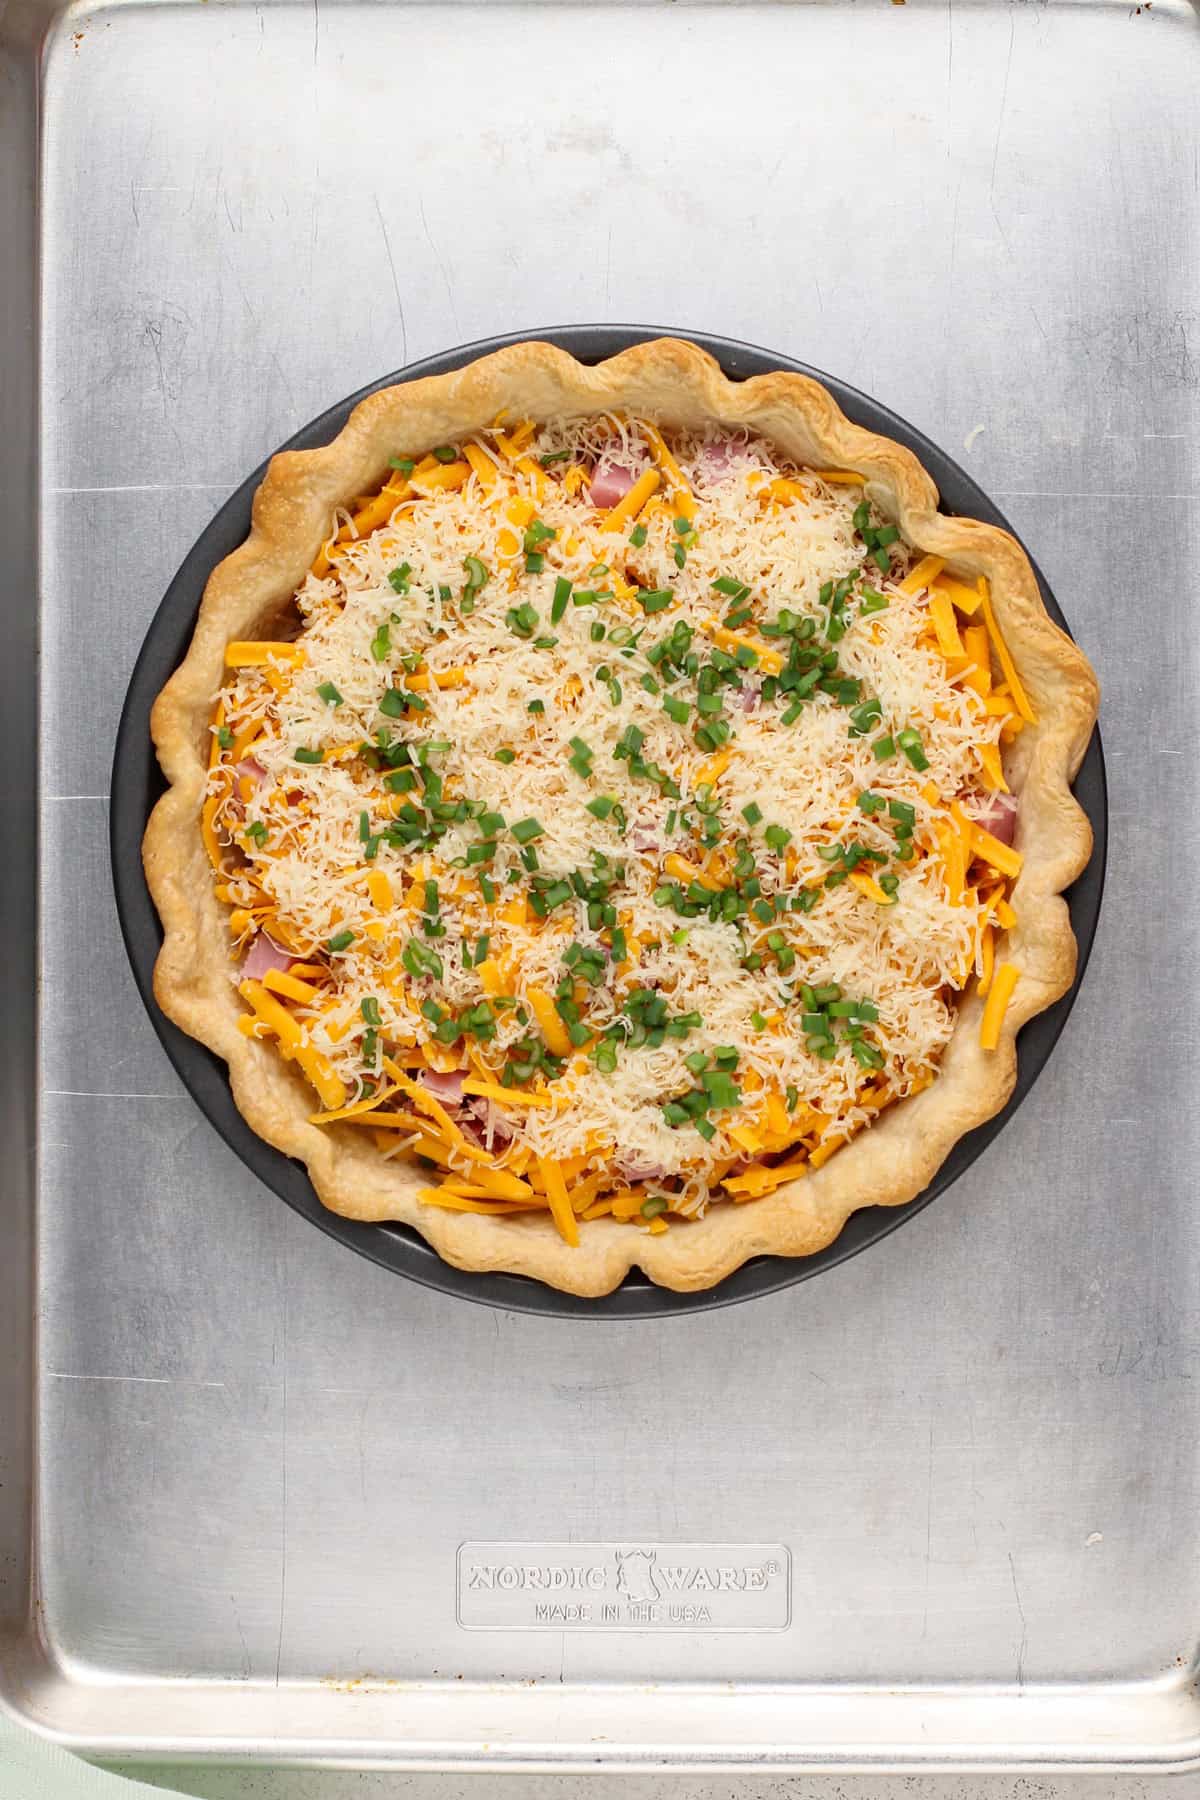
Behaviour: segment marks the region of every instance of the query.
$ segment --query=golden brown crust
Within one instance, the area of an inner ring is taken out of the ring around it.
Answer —
[[[1089,860],[1092,831],[1069,789],[1095,724],[1099,690],[1087,659],[1047,616],[1029,561],[1010,535],[978,521],[943,516],[933,482],[910,452],[847,421],[826,389],[804,376],[781,371],[732,384],[711,357],[690,343],[668,339],[638,345],[590,369],[543,342],[514,345],[450,374],[381,390],[361,403],[329,447],[276,455],[254,500],[251,535],[211,574],[188,655],[155,702],[151,729],[169,787],[151,814],[143,848],[147,879],[165,928],[154,988],[164,1013],[228,1062],[235,1102],[256,1133],[304,1163],[325,1206],[362,1222],[399,1219],[417,1227],[445,1260],[464,1269],[517,1271],[581,1296],[607,1294],[635,1265],[663,1286],[686,1291],[709,1287],[754,1255],[804,1256],[828,1244],[861,1205],[900,1205],[922,1191],[960,1136],[1001,1110],[1015,1083],[1018,1028],[1066,992],[1075,970],[1076,946],[1062,894]],[[978,1047],[982,1002],[969,991],[934,1085],[891,1109],[820,1169],[755,1202],[714,1206],[703,1219],[657,1236],[605,1217],[588,1224],[578,1250],[560,1240],[548,1214],[499,1218],[442,1211],[417,1201],[427,1176],[406,1160],[383,1161],[362,1131],[308,1123],[315,1104],[308,1083],[271,1048],[241,1035],[225,910],[216,898],[198,823],[206,782],[207,731],[230,639],[258,637],[302,582],[337,505],[380,484],[396,446],[418,450],[488,425],[502,409],[537,419],[586,416],[616,406],[677,426],[748,426],[803,464],[854,468],[867,476],[867,494],[915,550],[944,557],[960,575],[988,577],[997,618],[1038,718],[1017,740],[1007,766],[1020,799],[1019,840],[1025,863],[1014,894],[1019,920],[1003,951],[1021,974],[994,1053]]]

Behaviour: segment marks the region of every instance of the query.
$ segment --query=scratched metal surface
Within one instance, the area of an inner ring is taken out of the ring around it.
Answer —
[[[1200,1759],[1197,1324],[1194,756],[1197,655],[1189,613],[1198,540],[1197,17],[1188,4],[606,5],[120,5],[58,14],[44,49],[41,195],[41,873],[36,1612],[8,1643],[5,1694],[38,1727],[105,1756],[311,1758],[415,1767],[929,1767],[1192,1763]],[[486,1311],[400,1282],[324,1240],[251,1180],[183,1095],[138,1004],[121,952],[105,866],[105,773],[126,676],[164,584],[200,526],[260,456],[328,403],[406,359],[489,332],[594,317],[694,326],[775,346],[866,388],[962,457],[1028,539],[1103,679],[1113,818],[1109,887],[1090,976],[1053,1061],[1012,1125],[947,1196],[876,1250],[796,1291],[698,1319],[598,1328]],[[456,1545],[487,1538],[783,1542],[792,1549],[792,1626],[764,1636],[463,1633],[455,1624]],[[37,5],[0,18],[16,81]]]

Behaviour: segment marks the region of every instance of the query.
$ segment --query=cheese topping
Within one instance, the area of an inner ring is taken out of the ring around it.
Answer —
[[[1001,751],[1032,715],[986,593],[909,556],[896,529],[870,510],[854,472],[796,469],[758,437],[662,432],[649,421],[610,417],[499,426],[464,443],[396,457],[385,487],[342,512],[276,639],[228,645],[202,826],[235,943],[247,1034],[271,1039],[314,1086],[322,1125],[374,1129],[381,1156],[419,1154],[442,1171],[422,1199],[463,1211],[547,1210],[567,1242],[578,1242],[578,1221],[609,1213],[657,1232],[720,1201],[749,1201],[823,1162],[881,1111],[934,1080],[965,984],[992,970],[997,929],[1022,858],[997,832],[1012,824]],[[984,1038],[994,1046],[1015,976],[996,962]]]

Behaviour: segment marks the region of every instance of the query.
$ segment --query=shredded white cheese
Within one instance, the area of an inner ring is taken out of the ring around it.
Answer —
[[[872,562],[859,491],[790,467],[761,439],[669,435],[690,501],[673,494],[669,469],[640,518],[610,526],[588,497],[591,476],[615,462],[636,475],[659,466],[655,432],[637,421],[542,424],[514,458],[488,433],[474,440],[496,477],[399,497],[387,524],[336,546],[328,574],[310,576],[296,597],[301,650],[233,671],[222,695],[223,751],[211,777],[224,887],[239,944],[264,933],[307,968],[316,998],[282,1001],[352,1102],[387,1078],[385,1060],[511,1085],[512,1100],[466,1095],[466,1122],[503,1169],[551,1158],[575,1177],[604,1173],[598,1192],[656,1183],[676,1213],[700,1212],[740,1168],[852,1135],[889,1102],[930,1081],[955,1023],[954,996],[979,965],[981,936],[1000,878],[964,883],[947,846],[982,812],[981,747],[997,748],[1004,723],[937,648],[926,593],[901,591],[910,560],[898,541]],[[572,880],[608,884],[593,905],[573,892],[538,918],[533,897]],[[658,998],[686,1030],[638,1032],[638,992]],[[836,664],[800,695],[779,681],[817,651]],[[734,899],[735,917],[699,910],[698,876]],[[676,663],[647,655],[675,633]],[[563,962],[574,945],[594,983]]]

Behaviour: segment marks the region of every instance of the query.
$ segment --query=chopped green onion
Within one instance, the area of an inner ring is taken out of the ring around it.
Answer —
[[[511,833],[518,843],[526,844],[538,837],[544,835],[544,828],[536,818],[531,817],[519,821],[511,826]]]
[[[380,625],[371,641],[370,649],[373,659],[377,661],[384,661],[390,653],[391,647],[389,623],[385,621]]]
[[[324,756],[324,750],[319,748],[315,749],[304,747],[296,747],[293,752],[294,761],[304,764],[315,765],[323,762]]]
[[[355,935],[353,931],[346,929],[336,934],[326,941],[325,948],[332,953],[339,953],[347,949],[355,940]]]
[[[382,1022],[379,1009],[378,999],[373,996],[367,996],[362,1000],[360,1008],[362,1018],[367,1025],[377,1028],[381,1026]]]
[[[784,827],[777,825],[769,825],[764,832],[764,838],[769,847],[777,852],[782,852],[791,839],[792,834]]]
[[[254,821],[245,826],[245,835],[253,841],[260,848],[268,841],[269,833],[264,823],[260,821]]]
[[[506,625],[517,637],[527,640],[532,637],[538,625],[539,617],[535,608],[530,603],[524,603],[518,607],[509,609],[505,616]]]
[[[927,770],[930,765],[925,753],[920,735],[913,727],[907,727],[896,734],[896,743],[914,769],[919,772]]]
[[[411,566],[405,562],[388,574],[389,583],[397,594],[408,595],[410,587]]]
[[[876,696],[852,708],[849,714],[853,735],[864,736],[880,720],[882,713],[882,703]]]
[[[515,760],[515,752],[510,748],[503,748],[494,753],[494,760],[504,765],[511,765]]]
[[[416,979],[431,974],[436,980],[441,980],[444,972],[442,960],[434,950],[416,938],[410,938],[402,951],[401,960],[406,970]]]
[[[875,740],[872,745],[873,755],[877,761],[887,760],[894,756],[896,748],[892,735],[885,735]]]
[[[647,540],[647,528],[643,525],[638,524],[634,529],[630,535],[628,542],[637,549],[644,546]]]
[[[685,723],[689,716],[691,708],[688,702],[668,694],[663,697],[662,704],[662,710],[676,723]]]
[[[556,580],[550,615],[551,623],[559,623],[563,617],[571,594],[571,583],[565,576],[559,576]]]
[[[389,461],[389,466],[407,476],[413,473],[415,466],[414,460],[408,458],[392,457]]]
[[[468,578],[468,590],[476,591],[482,588],[487,582],[489,578],[489,571],[480,559],[474,556],[469,556],[464,559],[464,565]]]
[[[384,693],[379,702],[379,710],[386,716],[397,719],[403,716],[407,708],[407,697],[402,691],[390,687]]]
[[[643,610],[648,616],[664,610],[671,604],[674,598],[673,590],[638,590],[637,599]]]
[[[328,681],[321,683],[317,689],[318,696],[327,704],[334,706],[341,704],[343,699],[342,695],[333,683]],[[228,734],[229,739],[228,743],[223,743],[223,747],[229,748],[233,741],[232,734]],[[221,738],[225,735],[225,728],[222,728]]]
[[[528,703],[526,711],[530,714],[539,716],[544,714],[545,710],[545,706],[543,701],[539,699],[534,699]]]

